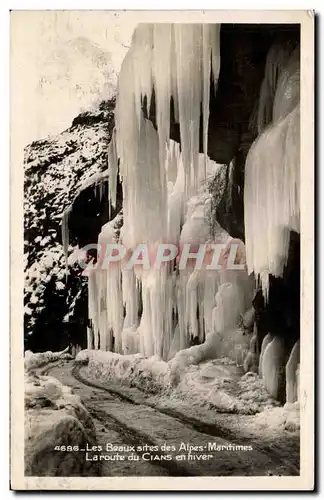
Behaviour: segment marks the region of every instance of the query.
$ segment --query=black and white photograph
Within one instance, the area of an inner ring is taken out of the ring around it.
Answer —
[[[228,490],[253,489],[312,490],[314,478],[313,378],[314,318],[313,305],[314,129],[314,13],[307,11],[174,11],[11,10],[11,167],[12,171],[11,300],[11,420],[12,488],[20,490]]]

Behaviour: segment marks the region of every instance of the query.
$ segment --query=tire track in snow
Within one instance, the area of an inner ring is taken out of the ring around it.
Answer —
[[[207,423],[204,423],[192,417],[188,417],[181,413],[173,409],[161,408],[156,405],[145,400],[138,401],[134,398],[127,395],[121,391],[114,388],[108,387],[102,384],[91,381],[85,378],[80,372],[81,368],[77,365],[74,365],[71,371],[72,376],[79,382],[92,387],[99,389],[116,396],[122,401],[135,405],[145,405],[163,414],[173,418],[191,427],[195,430],[214,437],[218,437],[224,439],[230,439],[235,436],[227,429]],[[146,397],[144,391],[142,396]]]
[[[126,425],[111,414],[106,412],[91,405],[87,404],[87,407],[90,413],[95,419],[100,421],[103,425],[107,426],[108,425],[111,430],[115,431],[124,438],[124,442],[134,446],[135,448],[144,444],[151,446],[156,446],[157,443],[152,440],[148,435],[141,433]],[[167,470],[169,476],[195,476],[184,467],[172,460],[168,461],[164,461],[158,462],[154,461],[154,466]],[[154,452],[154,455],[161,455],[161,452]]]

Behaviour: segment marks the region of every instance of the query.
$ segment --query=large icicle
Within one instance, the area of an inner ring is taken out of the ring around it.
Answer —
[[[212,51],[212,72],[214,84],[214,88],[215,94],[217,89],[220,69],[220,30],[221,24],[211,24],[210,27],[210,32]]]
[[[96,268],[92,262],[88,265],[87,271],[88,277],[88,307],[89,317],[93,334],[94,349],[99,349],[99,328],[100,330],[99,321],[99,315],[98,310],[99,306],[98,293],[98,288]]]
[[[116,131],[114,128],[112,135],[110,143],[108,147],[108,156],[109,178],[109,204],[114,208],[116,208],[117,184],[118,166],[118,161],[116,141]]]
[[[288,257],[290,234],[291,229],[299,233],[299,227],[300,145],[300,57],[299,46],[294,51],[288,46],[283,49],[275,45],[268,54],[265,79],[271,88],[272,101],[273,107],[271,111],[272,122],[255,141],[250,150],[246,161],[245,174],[245,190],[244,195],[247,262],[249,270],[260,276],[265,296],[267,297],[269,274],[281,277]],[[265,106],[266,100],[261,88],[259,111]]]
[[[99,250],[96,264],[90,263],[86,271],[88,275],[88,284],[89,316],[91,323],[94,339],[94,348],[104,350],[114,350],[117,352],[122,352],[122,345],[123,305],[121,275],[121,267],[120,263],[110,263],[109,267],[105,261],[107,243],[116,243],[118,239],[120,223],[122,217],[121,212],[111,221],[104,225],[98,239]]]
[[[211,30],[210,26],[206,24],[207,25],[203,25],[203,69],[203,98],[202,100],[203,104],[202,108],[203,112],[203,147],[205,166],[205,176],[206,174],[207,157],[208,139],[208,133],[209,111],[210,87],[211,60],[212,51],[211,41]]]
[[[279,80],[283,72],[286,72],[288,62],[291,57],[293,49],[290,43],[284,45],[281,43],[274,43],[269,50],[266,61],[264,78],[261,85],[259,99],[257,114],[257,122],[256,129],[260,135],[267,125],[273,121],[273,109],[275,96],[277,89]]]
[[[163,169],[165,154],[165,145],[169,139],[171,97],[173,101],[175,118],[179,120],[181,141],[185,171],[185,183],[187,194],[192,193],[197,187],[200,119],[201,107],[203,108],[203,146],[206,154],[207,148],[209,101],[209,87],[212,72],[215,85],[217,85],[220,65],[220,26],[204,24],[139,24],[134,33],[131,47],[123,62],[119,78],[116,111],[117,146],[122,178],[128,179],[128,173],[132,178],[132,171],[136,170],[140,131],[142,124],[142,108],[145,97],[147,106],[146,112],[149,114],[153,85],[155,94],[156,121],[159,138],[159,155],[161,170],[162,190],[163,188]],[[124,197],[127,197],[128,187],[124,185]],[[131,178],[126,183],[131,182]]]
[[[159,146],[160,168],[164,170],[166,147],[169,141],[170,131],[170,107],[171,85],[171,72],[167,70],[171,65],[171,47],[172,25],[165,23],[155,24],[153,28],[153,76],[155,93],[156,107],[156,121],[159,139]]]
[[[109,338],[111,330],[114,336],[114,348],[115,352],[122,352],[122,337],[121,337],[123,322],[123,305],[122,294],[121,271],[121,262],[105,263],[105,257],[106,246],[111,243],[115,243],[115,219],[103,225],[98,241],[101,252],[98,261],[98,274],[101,275],[100,299],[99,301],[101,305],[105,319],[104,329],[100,333],[100,338],[105,350],[112,344]]]
[[[244,192],[246,242],[247,260],[249,271],[261,276],[264,290],[267,290],[267,277],[270,272],[275,276],[281,276],[287,261],[289,244],[290,230],[299,231],[299,224],[300,140],[300,110],[298,106],[281,121],[268,128],[257,140],[251,148],[246,162],[245,175],[245,194]]]
[[[180,134],[182,149],[183,161],[185,168],[185,189],[187,194],[190,195],[196,186],[196,177],[199,146],[200,103],[201,101],[201,69],[200,50],[202,38],[201,30],[195,25],[178,24],[174,26],[176,47],[177,65],[177,77],[179,110]]]

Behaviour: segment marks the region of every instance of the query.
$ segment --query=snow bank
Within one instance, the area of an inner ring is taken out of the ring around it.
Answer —
[[[81,403],[80,398],[72,393],[71,388],[64,386],[57,380],[51,377],[39,376],[35,374],[26,374],[25,379],[25,475],[30,476],[98,476],[100,472],[98,465],[94,462],[85,460],[85,453],[73,451],[72,447],[84,448],[87,443],[91,446],[96,444],[95,428],[90,415]],[[71,446],[71,450],[67,451],[67,445]]]
[[[124,383],[128,385],[137,387],[145,391],[152,393],[162,392],[168,389],[170,377],[168,364],[154,356],[150,358],[145,358],[142,354],[122,355],[108,351],[86,350],[82,350],[76,357],[75,361],[81,364],[87,364],[87,374],[91,378],[103,383],[112,380]]]
[[[59,352],[45,351],[47,352],[34,353],[31,351],[26,351],[25,354],[24,366],[26,371],[29,371],[37,368],[51,362],[57,361],[60,359],[73,359],[73,356],[67,352],[69,348],[68,346],[65,350]]]
[[[128,355],[121,355],[116,353],[93,350],[84,350],[77,355],[76,362],[88,365],[84,370],[84,376],[95,382],[106,383],[117,382],[127,385],[172,401],[188,401],[192,406],[217,409],[219,411],[246,414],[253,414],[278,405],[269,395],[264,388],[262,381],[256,374],[248,373],[242,376],[243,369],[228,358],[218,359],[194,365],[184,366],[180,378],[175,386],[172,370],[172,362],[167,363],[154,356],[146,359],[142,354]]]

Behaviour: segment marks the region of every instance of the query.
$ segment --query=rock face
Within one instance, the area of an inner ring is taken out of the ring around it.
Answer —
[[[96,444],[96,438],[95,429],[90,415],[81,403],[80,398],[72,394],[71,389],[61,384],[55,378],[26,374],[25,385],[25,476],[100,476],[100,467],[97,462],[86,461],[86,454],[82,451],[66,451],[70,450],[84,449],[87,445],[91,446]]]
[[[289,357],[288,361],[286,365],[286,403],[293,403],[299,400],[299,374],[300,352],[300,341],[297,341],[294,346]]]
[[[74,120],[71,127],[56,136],[34,142],[26,147],[24,153],[24,237],[25,283],[24,297],[25,309],[24,322],[25,348],[34,351],[59,351],[69,343],[86,347],[87,305],[87,279],[82,276],[82,270],[76,262],[70,261],[68,277],[66,274],[66,268],[61,236],[61,221],[64,210],[78,197],[76,209],[79,214],[78,222],[82,227],[83,233],[87,233],[87,242],[96,243],[102,224],[108,221],[108,206],[103,202],[107,197],[107,178],[105,184],[106,192],[99,192],[95,185],[89,185],[87,189],[80,190],[90,179],[106,170],[108,165],[107,149],[114,123],[114,100],[99,104],[99,108],[79,115]],[[69,254],[79,245],[85,245],[71,236]]]
[[[272,341],[268,343],[265,349],[262,361],[262,378],[266,389],[273,398],[281,402],[285,402],[285,375],[286,353],[286,349],[283,338],[278,337],[274,337]]]

